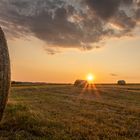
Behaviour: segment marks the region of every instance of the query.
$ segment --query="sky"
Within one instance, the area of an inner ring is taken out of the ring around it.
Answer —
[[[77,79],[84,79],[89,72],[95,75],[95,83],[113,83],[118,80],[123,79],[130,83],[140,83],[140,9],[140,0],[19,0],[0,0],[0,25],[4,30],[7,40],[10,54],[11,62],[12,80],[19,81],[47,82],[64,83],[72,83]]]

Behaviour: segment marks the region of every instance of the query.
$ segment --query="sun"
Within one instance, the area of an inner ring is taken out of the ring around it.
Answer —
[[[95,79],[95,76],[93,74],[89,73],[86,78],[88,82],[89,83],[93,83]]]

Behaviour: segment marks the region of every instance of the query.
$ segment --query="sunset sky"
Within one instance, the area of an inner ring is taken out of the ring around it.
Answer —
[[[12,76],[12,80],[21,81],[50,82],[65,83],[63,82],[71,83],[78,79],[84,79],[88,73],[94,73],[96,83],[113,83],[120,79],[124,79],[129,83],[140,83],[140,0],[0,0],[0,25],[3,29],[7,38],[11,60]]]

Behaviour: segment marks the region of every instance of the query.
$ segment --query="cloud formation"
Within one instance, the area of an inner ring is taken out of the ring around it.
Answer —
[[[53,48],[61,47],[66,48],[82,48],[86,50],[89,50],[99,45],[101,41],[105,38],[110,37],[119,37],[124,36],[131,32],[135,27],[139,18],[140,18],[139,13],[139,5],[139,0],[78,0],[80,1],[74,0],[29,0],[1,0],[0,5],[0,23],[4,28],[6,32],[16,38],[29,34],[34,36],[45,42],[47,47],[46,49],[51,53],[49,54],[54,54],[56,51],[53,52]],[[49,45],[52,49],[48,49]]]
[[[96,14],[100,17],[102,18],[100,19],[105,19],[105,20],[115,15],[115,12],[116,14],[119,10],[120,6],[124,5],[125,6],[131,5],[133,2],[133,0],[87,0],[87,3],[92,10],[95,11]]]
[[[110,76],[114,77],[118,76],[118,75],[114,73],[110,73]]]

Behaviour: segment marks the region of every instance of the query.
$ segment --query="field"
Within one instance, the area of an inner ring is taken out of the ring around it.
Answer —
[[[112,85],[97,85],[93,88],[84,89],[80,88],[77,88],[72,85],[54,85],[22,84],[16,85],[16,84],[12,86],[7,105],[4,115],[4,117],[0,125],[0,140],[140,140],[140,85],[128,85],[124,86]]]

